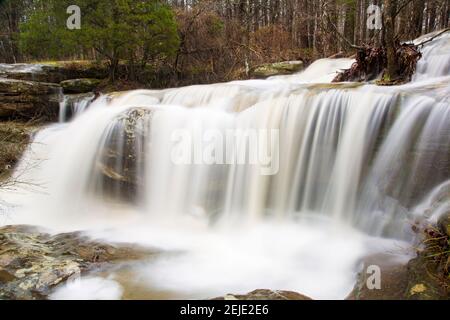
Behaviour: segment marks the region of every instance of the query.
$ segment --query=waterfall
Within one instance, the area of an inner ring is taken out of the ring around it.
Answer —
[[[330,83],[338,69],[350,67],[351,59],[322,59],[297,75],[161,90],[140,90],[103,96],[90,104],[92,96],[66,99],[61,108],[61,122],[67,121],[69,113],[77,115],[72,122],[53,126],[39,133],[17,170],[24,173],[22,178],[44,190],[16,196],[22,206],[13,221],[70,229],[98,225],[105,227],[117,219],[119,230],[137,218],[140,228],[161,223],[174,225],[164,236],[169,237],[185,250],[188,245],[197,253],[189,263],[206,263],[203,254],[210,251],[208,241],[217,245],[216,250],[227,246],[209,233],[223,226],[234,228],[272,223],[269,238],[288,247],[295,237],[312,235],[316,227],[285,230],[277,234],[278,224],[324,225],[313,238],[325,239],[336,230],[357,230],[358,235],[408,240],[412,238],[409,223],[419,216],[426,218],[433,201],[448,189],[450,146],[450,73],[449,36],[445,35],[425,45],[413,83],[389,88],[357,83]],[[325,267],[314,273],[313,279],[320,279],[327,271],[332,284],[325,292],[336,290],[338,274],[351,274],[354,262],[360,253],[360,239],[347,247],[343,237],[335,243],[346,257],[335,271]],[[291,251],[277,251],[270,242],[261,240],[274,255],[283,261],[293,254],[306,254],[326,265],[333,256],[322,256],[318,252],[324,248],[310,242],[312,252],[297,248],[303,241],[294,243]],[[257,259],[263,266],[281,268],[262,258],[264,251],[250,236],[241,237],[228,241],[237,253],[246,248],[239,239],[255,246]],[[285,268],[305,271],[297,287],[320,297],[316,284],[307,283],[312,268],[294,263]],[[176,281],[167,275],[188,272],[179,268],[186,260],[176,260],[179,265],[154,264],[152,268],[165,272],[167,282]],[[200,240],[198,225],[187,228],[179,227],[187,220],[206,225],[205,237]],[[253,153],[249,141],[256,141],[258,155],[267,162],[250,162]],[[187,154],[190,161],[181,163],[174,161],[174,152]],[[338,294],[326,294],[322,297],[341,297],[349,288],[347,282]],[[180,285],[194,286],[198,283],[188,277]],[[45,159],[30,170],[23,170],[37,159]],[[434,210],[439,213],[449,207],[445,201]],[[246,233],[258,238],[268,230],[264,228],[261,234],[253,230]],[[152,229],[146,236],[163,237],[161,233]],[[187,231],[194,233],[180,241],[176,238]],[[239,258],[248,263],[246,250]]]
[[[443,76],[448,76],[450,72],[450,57],[448,53],[450,50],[450,35],[448,32],[436,38],[422,49],[423,57],[418,63],[416,73],[413,78],[413,81],[417,81]],[[420,43],[428,39],[429,37],[435,35],[433,34],[424,36],[416,40],[415,43]]]
[[[90,93],[86,94],[64,95],[60,103],[59,118],[59,122],[63,123],[78,116],[82,113],[87,110],[94,98],[94,94]]]

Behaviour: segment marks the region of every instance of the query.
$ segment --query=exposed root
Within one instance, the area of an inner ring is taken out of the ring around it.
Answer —
[[[334,82],[339,82],[350,81],[355,82],[369,81],[381,78],[382,79],[377,81],[377,85],[396,85],[408,82],[410,81],[416,69],[417,63],[422,56],[417,46],[410,44],[400,44],[397,50],[399,76],[395,79],[388,78],[383,74],[387,66],[387,55],[385,47],[374,47],[366,46],[358,50],[356,57],[356,62],[352,65],[350,69],[345,70],[337,75],[333,81]]]

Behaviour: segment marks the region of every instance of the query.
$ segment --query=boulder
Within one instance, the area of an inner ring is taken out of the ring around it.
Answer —
[[[15,119],[26,120],[34,120],[39,119],[52,120],[56,120],[59,112],[59,102],[61,90],[58,85],[47,83],[0,78],[0,119],[17,120]]]
[[[108,67],[99,63],[88,61],[75,61],[73,62],[51,62],[43,64],[0,64],[0,77],[12,79],[41,82],[54,83],[58,84],[62,81],[71,79],[86,78],[104,79],[108,77]]]
[[[96,271],[110,267],[117,263],[128,261],[137,260],[155,253],[154,251],[130,245],[123,244],[119,245],[107,244],[92,240],[78,232],[55,235],[50,235],[36,228],[28,226],[7,226],[0,229],[0,299],[24,299],[28,300],[39,299],[46,299],[54,288],[68,280],[92,270]]]
[[[118,116],[111,125],[105,143],[102,147],[96,162],[97,183],[95,184],[100,188],[95,191],[107,196],[113,196],[115,199],[134,200],[138,194],[138,190],[142,190],[144,177],[142,174],[145,161],[145,147],[148,142],[150,125],[153,113],[152,110],[145,108],[133,108]]]
[[[72,94],[87,93],[93,91],[100,84],[101,80],[88,78],[83,78],[81,79],[74,79],[62,81],[60,84],[63,89],[63,92],[68,94]]]
[[[407,257],[396,256],[392,254],[379,254],[370,256],[363,259],[363,267],[358,276],[356,284],[353,290],[347,298],[347,300],[434,300],[449,299],[449,294],[448,287],[450,286],[448,275],[441,264],[431,259],[432,253],[426,248],[418,252],[416,257],[408,261]],[[381,273],[380,280],[380,288],[369,287],[367,283],[373,283],[371,277],[375,274],[367,271],[369,266],[378,266]]]
[[[282,75],[287,75],[296,73],[304,69],[304,62],[299,60],[300,61],[288,61],[261,65],[254,68],[251,72],[252,77],[259,78],[265,78],[273,76]]]
[[[409,281],[407,265],[408,260],[401,257],[389,254],[376,254],[362,258],[362,268],[357,277],[357,281],[352,291],[347,298],[347,300],[402,300],[406,299],[405,294],[406,293]],[[372,271],[370,272],[369,266],[378,266],[381,273],[380,276],[380,288],[369,287],[368,282],[372,285],[372,281],[371,277],[375,275]]]
[[[308,297],[298,293],[290,291],[275,291],[264,289],[259,289],[243,295],[235,294],[229,294],[222,297],[215,298],[211,300],[263,300],[267,301],[274,300],[313,300]]]

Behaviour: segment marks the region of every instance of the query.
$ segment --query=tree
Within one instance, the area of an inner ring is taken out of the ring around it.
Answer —
[[[396,39],[395,26],[397,12],[398,8],[398,4],[397,0],[384,0],[383,27],[383,44],[386,48],[387,60],[387,67],[385,73],[385,79],[396,79],[399,73],[398,66],[397,43]]]
[[[22,58],[18,45],[19,29],[19,23],[25,8],[30,5],[32,0],[17,0],[13,1],[7,0],[0,1],[0,62],[13,63],[21,62]]]
[[[66,55],[71,52],[74,56],[81,50],[87,50],[94,49],[100,56],[109,62],[111,79],[115,81],[117,68],[121,60],[125,60],[134,66],[139,61],[139,68],[144,68],[148,62],[157,58],[162,59],[173,56],[176,52],[179,45],[176,21],[170,7],[157,0],[151,1],[121,0],[80,0],[76,1],[62,0],[46,0],[37,2],[31,9],[22,25],[21,44],[25,52],[34,56],[45,55],[52,57],[58,57]],[[66,12],[69,5],[77,4],[81,10],[81,29],[69,30],[65,24],[69,16]]]

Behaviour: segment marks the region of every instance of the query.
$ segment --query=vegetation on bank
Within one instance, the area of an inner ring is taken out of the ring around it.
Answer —
[[[377,47],[381,45],[386,49],[387,69],[396,73],[396,56],[392,54],[398,42],[412,39],[435,30],[449,28],[449,3],[445,0],[376,0],[370,3],[388,8],[382,16],[384,29],[369,28],[367,18],[374,17],[374,9],[364,0],[275,0],[157,0],[144,2],[133,0],[71,0],[4,0],[0,8],[0,49],[0,61],[9,63],[42,60],[103,60],[109,62],[110,77],[121,82],[139,83],[146,87],[178,86],[192,84],[208,83],[247,78],[250,71],[258,65],[282,61],[301,60],[305,63],[340,52],[345,56],[354,54],[356,50],[347,43],[360,47]],[[67,30],[66,25],[68,4],[80,5],[82,17],[80,30]],[[119,64],[127,65],[126,72],[116,72]],[[390,80],[397,77],[389,75]]]
[[[4,184],[5,180],[10,177],[14,167],[18,162],[30,141],[31,134],[36,129],[36,125],[32,123],[26,123],[7,121],[9,122],[0,122],[0,185]]]

